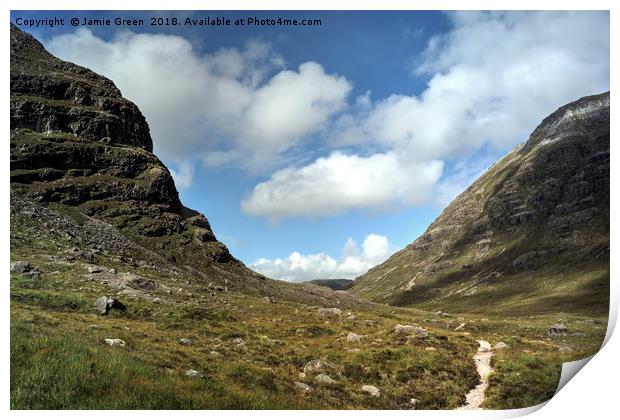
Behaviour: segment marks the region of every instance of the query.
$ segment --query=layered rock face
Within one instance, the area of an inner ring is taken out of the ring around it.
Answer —
[[[609,207],[610,185],[609,158],[609,93],[580,99],[557,110],[542,122],[527,141],[491,167],[485,174],[454,200],[420,238],[382,264],[355,280],[351,293],[376,300],[405,305],[416,304],[430,307],[481,312],[492,310],[523,313],[551,310],[573,310],[603,312],[607,310],[609,271]]]
[[[182,205],[169,170],[152,152],[152,143],[147,122],[135,104],[123,98],[113,82],[85,68],[58,59],[50,54],[32,36],[11,25],[11,196],[42,204],[61,212],[69,211],[109,223],[133,241],[158,253],[174,263],[193,265],[201,269],[213,262],[243,269],[256,276],[232,257],[224,245],[217,241],[206,218],[201,214]]]

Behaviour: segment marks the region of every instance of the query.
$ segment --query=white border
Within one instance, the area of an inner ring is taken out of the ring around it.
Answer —
[[[529,419],[574,419],[609,418],[617,409],[617,379],[620,372],[618,360],[620,345],[617,338],[611,335],[617,318],[618,308],[618,285],[612,274],[610,321],[605,347],[593,357],[584,369],[541,409],[542,405],[531,409],[517,410],[476,412],[454,411],[326,411],[263,411],[227,412],[211,411],[159,412],[139,411],[111,413],[102,411],[85,413],[77,412],[42,412],[12,411],[7,413],[12,417],[19,418],[61,417],[66,418],[90,417],[103,419],[112,416],[129,416],[140,419],[157,415],[166,416],[175,415],[190,418],[216,417],[222,415],[238,418],[266,419],[277,418],[313,419],[317,416],[342,420],[357,420],[386,417],[407,419],[416,418],[466,418],[475,419],[515,417],[535,411]],[[9,10],[13,10],[191,10],[431,10],[611,10],[611,81],[612,91],[617,76],[618,51],[620,2],[609,0],[592,0],[586,1],[560,0],[472,0],[468,1],[448,0],[425,0],[409,1],[387,0],[299,0],[295,1],[275,0],[250,1],[246,0],[214,0],[210,1],[188,0],[158,0],[135,2],[124,0],[57,0],[53,1],[37,0],[24,1],[6,0],[1,3],[5,11],[5,20],[0,24],[5,35],[1,37],[2,49],[7,58],[9,47]],[[2,176],[4,180],[0,187],[4,204],[0,209],[3,222],[0,234],[4,260],[0,272],[9,273],[9,183],[9,149],[6,143],[2,150]],[[5,400],[4,409],[9,411],[10,378],[9,371],[9,304],[8,281],[4,281],[1,310],[3,321],[0,325],[4,339],[1,347],[3,375],[1,390]],[[6,136],[9,130],[8,94],[9,59],[2,67],[4,100],[0,102],[3,130]],[[612,140],[617,132],[617,109],[612,106]],[[611,272],[615,273],[615,263],[619,254],[613,246],[611,252]],[[618,179],[618,168],[611,164],[611,185]],[[617,209],[617,198],[612,189],[611,210]],[[617,223],[611,220],[611,237],[617,233]]]

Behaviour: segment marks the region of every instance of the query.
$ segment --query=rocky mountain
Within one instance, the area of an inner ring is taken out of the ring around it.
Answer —
[[[575,311],[605,313],[608,308],[609,282],[610,171],[609,162],[610,136],[610,97],[608,93],[582,98],[559,109],[543,120],[525,143],[518,146],[491,168],[452,202],[418,239],[380,265],[355,280],[350,292],[358,296],[387,303],[453,311],[495,312],[519,314],[556,311],[565,312]]]
[[[206,217],[182,205],[169,170],[154,154],[148,124],[137,106],[123,97],[112,81],[87,69],[54,57],[32,36],[11,25],[10,78],[10,106],[11,208],[13,220],[18,220],[24,212],[48,218],[42,232],[36,234],[46,236],[58,231],[62,237],[67,236],[91,258],[99,249],[137,266],[165,268],[174,273],[188,272],[202,284],[239,292],[295,299],[326,299],[325,290],[273,281],[248,269],[231,255],[225,245],[217,240]]]
[[[333,290],[345,290],[349,288],[352,284],[352,280],[348,279],[314,279],[304,283],[308,283],[329,288]]]

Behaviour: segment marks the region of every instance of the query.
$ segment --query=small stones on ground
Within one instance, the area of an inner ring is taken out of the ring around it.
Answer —
[[[99,267],[95,266],[89,266],[88,268],[88,272],[92,274],[97,273],[101,273],[102,271],[103,270]]]
[[[430,346],[429,347],[425,347],[425,350],[428,351],[434,351],[438,350],[434,347]]]
[[[106,338],[108,339],[104,339],[104,342],[110,346],[115,346],[124,347],[126,344],[127,343],[123,340],[119,338],[113,338],[115,339]]]
[[[201,376],[199,372],[198,371],[193,369],[190,369],[185,372],[185,374],[186,376],[191,377],[199,377]]]
[[[190,345],[194,342],[190,339],[186,338],[182,338],[178,340],[181,345]]]
[[[312,387],[305,383],[301,382],[294,382],[295,387],[305,392],[309,392],[312,391]]]
[[[318,314],[323,317],[339,317],[342,313],[342,311],[338,308],[319,308],[318,310]]]
[[[112,274],[116,274],[116,269],[113,268],[109,270],[109,273]]]
[[[374,397],[378,397],[380,396],[380,392],[378,388],[372,385],[363,385],[362,387],[362,391]]]
[[[319,374],[314,378],[314,382],[321,385],[329,385],[334,384],[337,382],[329,376],[325,374]]]
[[[161,298],[156,297],[156,298],[153,299],[153,303],[160,303],[162,302]]]
[[[350,316],[349,314],[346,318],[347,321],[355,321],[357,320],[357,316],[356,316],[352,314]]]
[[[409,402],[410,406],[415,409],[417,404],[419,401],[417,399],[413,398],[411,398]]]
[[[361,336],[355,333],[351,332],[349,332],[347,336],[347,342],[356,343],[361,341]]]
[[[466,323],[461,323],[453,330],[457,331],[462,330],[466,325]]]
[[[273,301],[271,297],[267,296],[266,296],[262,298],[262,301],[265,303],[269,304],[273,303]]]
[[[496,350],[507,348],[508,346],[503,342],[499,342],[495,344],[494,349],[498,349]]]

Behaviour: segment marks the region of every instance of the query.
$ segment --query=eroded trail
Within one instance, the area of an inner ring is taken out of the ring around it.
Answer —
[[[489,384],[488,381],[488,377],[493,371],[490,362],[493,355],[490,343],[483,340],[478,340],[479,346],[478,351],[474,357],[476,367],[481,379],[479,384],[466,395],[466,404],[458,408],[462,410],[469,410],[480,409],[485,397],[484,394]]]

